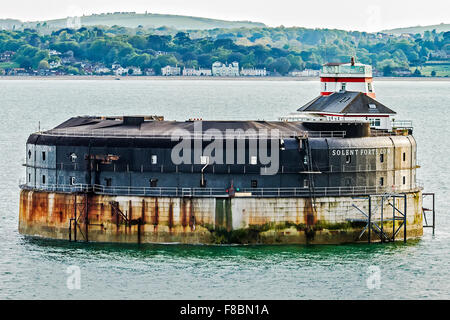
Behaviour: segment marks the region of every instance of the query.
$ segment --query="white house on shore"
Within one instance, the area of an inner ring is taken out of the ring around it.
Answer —
[[[297,70],[294,70],[290,72],[289,73],[290,76],[297,77],[317,77],[320,75],[320,71],[319,70],[305,69],[301,71]]]
[[[237,77],[240,75],[239,68],[239,63],[237,62],[233,62],[230,64],[224,64],[218,61],[217,61],[213,63],[212,68],[212,74],[213,76],[232,77]]]
[[[183,68],[182,75],[185,76],[212,76],[212,71],[209,69],[203,69],[187,68]]]
[[[142,75],[143,74],[142,71],[140,67],[131,66],[127,68],[129,69],[127,70],[128,74],[138,76],[138,75]]]
[[[178,76],[181,74],[181,70],[179,66],[173,67],[168,65],[162,68],[161,69],[161,74],[164,76]]]
[[[267,73],[266,68],[262,69],[250,68],[246,69],[242,68],[240,74],[242,76],[267,76]]]

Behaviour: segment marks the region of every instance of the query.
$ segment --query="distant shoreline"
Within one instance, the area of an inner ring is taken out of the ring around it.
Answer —
[[[200,76],[199,77],[193,76],[119,76],[121,77],[105,75],[107,76],[94,76],[90,75],[84,76],[85,75],[77,76],[64,75],[62,76],[0,76],[0,80],[123,80],[128,81],[151,80],[168,80],[172,81],[177,80],[217,80],[240,81],[319,81],[319,77],[244,77],[222,77]],[[450,81],[450,77],[375,77],[374,81]]]

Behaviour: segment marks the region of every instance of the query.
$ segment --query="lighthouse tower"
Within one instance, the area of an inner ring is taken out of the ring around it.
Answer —
[[[321,86],[321,96],[327,96],[335,92],[343,92],[348,91],[361,92],[372,98],[375,98],[375,93],[372,81],[372,68],[370,65],[366,65],[359,63],[355,63],[355,59],[352,57],[350,63],[328,63],[323,65],[320,76]]]

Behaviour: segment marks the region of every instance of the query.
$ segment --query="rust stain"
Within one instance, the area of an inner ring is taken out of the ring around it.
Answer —
[[[129,211],[128,220],[131,221],[133,217],[132,215],[132,211],[133,205],[132,207],[132,202],[133,201],[129,200]],[[131,225],[130,226],[131,228]]]
[[[190,201],[189,212],[189,224],[191,231],[195,230],[195,214],[193,208],[193,203],[194,202]]]
[[[183,197],[182,204],[182,224],[184,231],[186,231],[187,223],[187,218],[186,205],[186,201]]]
[[[156,198],[155,197],[154,210],[153,225],[156,226],[159,224],[159,216],[158,199]]]
[[[169,241],[180,241],[181,236],[186,236],[182,241],[191,242],[188,233],[200,228],[201,220],[210,220],[224,227],[228,227],[231,217],[231,205],[224,200],[217,200],[215,210],[210,212],[208,200],[200,199],[184,199],[154,198],[146,197],[138,200],[133,204],[138,206],[142,200],[142,208],[134,207],[134,219],[141,217],[156,226],[150,230],[144,230],[142,237],[142,242]],[[22,190],[20,195],[19,222],[19,232],[26,234],[37,234],[50,238],[69,239],[68,233],[69,219],[73,218],[76,206],[74,194],[52,193]],[[113,196],[90,195],[88,199],[90,224],[89,229],[89,240],[97,241],[136,242],[137,238],[138,226],[133,226],[129,232],[126,228],[119,229],[123,218],[113,212],[113,208],[108,208],[110,202],[117,199]],[[341,233],[334,231],[326,235],[316,232],[314,227],[317,223],[317,213],[337,210],[336,202],[318,202],[317,211],[313,208],[313,199],[302,199],[297,201],[298,205],[292,213],[292,221],[298,213],[298,222],[307,224],[305,234],[307,242],[330,241],[339,237]],[[270,199],[242,205],[242,216],[252,224],[263,225],[269,216],[258,210],[267,208],[271,211],[284,210],[285,205],[281,201],[279,206],[274,206],[274,200]],[[422,235],[421,211],[420,198],[411,196],[408,208],[409,219],[408,224],[408,236],[418,236]],[[85,232],[83,221],[85,214],[83,196],[77,195],[77,216],[80,220],[83,233]],[[127,199],[117,203],[122,208],[128,208],[130,218],[132,217],[133,203]],[[180,222],[174,212],[174,207],[180,203]],[[186,234],[182,235],[178,233],[178,223],[186,228]],[[163,224],[165,228],[158,231],[157,224]],[[399,208],[403,207],[403,201],[396,201]],[[79,232],[76,239],[83,241],[83,237]],[[166,210],[168,210],[168,219],[166,223]],[[323,213],[324,219],[328,218],[327,214]],[[328,211],[325,206],[331,206]],[[118,222],[118,228],[113,228]],[[291,231],[291,235],[297,234]]]
[[[173,205],[171,202],[169,205],[169,212],[168,223],[169,231],[171,232],[174,225],[173,209]]]
[[[308,227],[313,226],[316,222],[315,211],[313,207],[312,199],[310,198],[306,198],[305,201],[304,212],[303,212],[306,224]]]
[[[142,203],[141,216],[141,223],[144,224],[145,224],[145,211],[146,207],[145,205],[145,201],[146,200],[142,199]]]

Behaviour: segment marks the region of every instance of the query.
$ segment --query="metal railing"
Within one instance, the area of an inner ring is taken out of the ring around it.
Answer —
[[[413,124],[411,120],[394,120],[396,121],[392,121],[392,126],[393,128],[397,128],[404,129],[402,128],[408,129],[413,128]]]
[[[25,184],[21,184],[19,188],[27,190],[37,190],[42,191],[71,193],[82,192],[92,192],[97,194],[110,195],[119,195],[138,196],[169,197],[230,197],[230,190],[222,188],[189,188],[167,187],[138,187],[116,186],[92,185],[83,184],[67,185],[61,185],[49,184],[36,186],[32,186]],[[314,192],[315,196],[345,196],[368,195],[412,191],[421,188],[419,185],[415,185],[412,189],[408,189],[382,186],[357,186],[335,187],[318,187],[314,188]],[[310,197],[311,195],[309,188],[300,188],[290,187],[288,188],[245,188],[233,191],[235,196],[258,197]]]
[[[99,129],[84,131],[79,131],[64,129],[53,129],[45,131],[39,131],[35,134],[54,136],[83,137],[135,137],[161,139],[171,139],[173,134],[161,134],[159,130],[154,131],[150,130],[140,131],[142,130],[105,130]],[[265,132],[259,132],[255,130],[255,133],[251,133],[245,132],[241,133],[237,130],[236,134],[224,132],[222,134],[222,139],[239,139],[246,138],[248,139],[263,138],[271,139],[276,138],[283,138],[298,137],[302,138],[313,137],[346,137],[346,131],[304,131],[282,130],[281,129],[277,135],[272,135],[273,131],[269,129]],[[210,139],[215,135],[204,132],[199,133],[191,132],[186,132],[186,135],[178,134],[174,133],[174,137],[187,137],[193,139]]]

